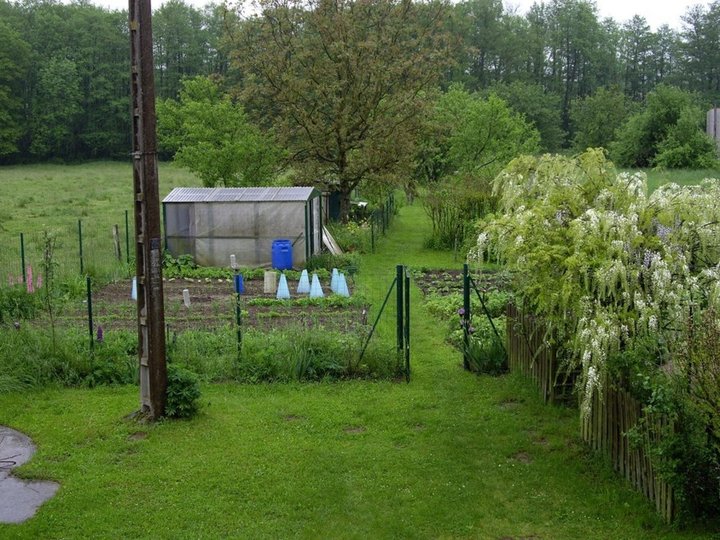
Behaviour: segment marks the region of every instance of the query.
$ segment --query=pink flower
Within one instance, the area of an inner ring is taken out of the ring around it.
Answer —
[[[43,284],[43,282],[42,275],[38,275],[37,279],[36,288],[37,289],[41,289]]]
[[[27,269],[27,291],[28,293],[32,293],[34,292],[33,281],[32,266],[28,264]]]

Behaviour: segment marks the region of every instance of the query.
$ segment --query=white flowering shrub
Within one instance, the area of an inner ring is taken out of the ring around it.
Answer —
[[[701,185],[682,187],[670,183],[648,196],[645,174],[618,173],[600,150],[590,150],[575,158],[546,155],[539,158],[524,156],[516,159],[495,179],[494,190],[500,201],[500,213],[482,220],[476,249],[470,255],[476,259],[502,263],[517,273],[517,290],[531,309],[548,323],[548,341],[558,349],[568,369],[581,372],[578,384],[583,412],[588,413],[594,391],[599,393],[608,373],[608,358],[632,346],[633,341],[650,336],[659,343],[658,367],[669,373],[677,368],[672,359],[688,344],[690,326],[709,308],[720,309],[720,180],[705,180]]]

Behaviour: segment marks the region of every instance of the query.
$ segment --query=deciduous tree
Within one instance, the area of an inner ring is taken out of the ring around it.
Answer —
[[[179,101],[169,99],[158,104],[159,136],[161,148],[174,155],[176,162],[197,174],[206,186],[245,186],[266,184],[273,178],[280,155],[273,142],[256,127],[250,124],[242,107],[227,96],[222,96],[216,83],[205,77],[197,77],[183,82]]]
[[[420,4],[409,1],[367,0],[260,0],[261,14],[244,22],[234,58],[244,77],[243,95],[254,115],[265,120],[288,149],[301,179],[323,184],[340,195],[340,218],[347,219],[351,191],[366,180],[390,183],[409,170],[414,141],[426,103],[426,92],[435,86],[447,61],[447,37],[441,30],[446,8],[442,3]]]

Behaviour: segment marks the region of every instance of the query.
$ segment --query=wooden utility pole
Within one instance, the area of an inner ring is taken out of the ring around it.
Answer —
[[[150,420],[156,420],[164,414],[167,385],[162,270],[162,252],[157,160],[154,72],[150,0],[129,0],[129,23],[131,46],[132,124],[133,132],[133,165],[137,292],[138,346],[140,369],[141,410]]]

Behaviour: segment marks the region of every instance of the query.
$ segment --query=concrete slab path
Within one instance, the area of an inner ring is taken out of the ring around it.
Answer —
[[[47,500],[54,496],[59,487],[58,483],[46,481],[27,481],[15,478],[11,474],[11,470],[29,461],[35,451],[35,447],[28,437],[19,432],[0,425],[0,523],[20,523],[32,517],[40,506]]]

